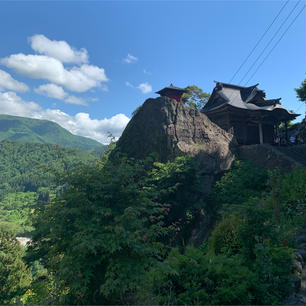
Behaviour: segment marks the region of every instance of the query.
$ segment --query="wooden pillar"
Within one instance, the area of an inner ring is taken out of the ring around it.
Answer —
[[[280,140],[282,139],[280,139],[279,124],[281,123],[277,122],[274,125],[274,140],[275,144],[280,145]]]
[[[285,121],[285,139],[287,145],[288,143],[288,121]]]
[[[263,144],[263,137],[262,124],[260,121],[258,125],[259,129],[259,136],[260,144]]]

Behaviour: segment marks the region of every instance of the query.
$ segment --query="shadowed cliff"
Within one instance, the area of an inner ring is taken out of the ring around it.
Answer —
[[[115,152],[119,152],[131,157],[138,159],[143,159],[154,152],[162,163],[181,155],[190,154],[198,159],[204,172],[214,174],[229,169],[234,157],[233,151],[236,143],[232,135],[228,133],[210,121],[206,115],[195,110],[189,109],[184,105],[166,97],[161,97],[154,99],[147,99],[128,124],[117,144]]]

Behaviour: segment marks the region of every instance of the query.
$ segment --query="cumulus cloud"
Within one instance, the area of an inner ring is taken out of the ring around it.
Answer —
[[[70,46],[66,41],[62,41],[50,40],[46,36],[42,35],[35,35],[29,38],[32,49],[39,53],[55,58],[64,63],[78,63],[76,64],[84,63],[88,63],[88,55],[87,50],[83,48],[79,50],[77,50]]]
[[[125,59],[124,57],[124,62],[129,63],[127,64],[132,64],[137,62],[138,60],[138,58],[130,54],[129,53]]]
[[[57,59],[43,55],[27,55],[20,53],[11,55],[8,57],[2,58],[0,62],[7,67],[12,69],[19,73],[35,79],[45,79],[63,86],[69,90],[77,92],[84,92],[94,87],[100,86],[102,82],[108,81],[104,69],[96,66],[86,64],[68,69],[65,69],[62,63]]]
[[[62,87],[55,84],[49,83],[51,84],[45,84],[41,85],[37,88],[34,89],[35,92],[42,95],[64,101],[64,102],[72,104],[82,105],[86,105],[86,103],[84,99],[71,95],[70,96],[67,92],[66,93]]]
[[[53,121],[57,123],[68,130],[72,133],[78,135],[92,138],[100,142],[105,144],[109,142],[108,134],[110,133],[117,138],[119,137],[129,121],[129,118],[123,114],[118,114],[110,118],[106,118],[101,120],[90,118],[89,114],[85,113],[78,113],[74,116],[71,116],[64,112],[58,109],[44,109],[34,102],[29,102],[25,101],[14,92],[0,92],[0,113],[4,114],[28,117],[38,119],[43,119]]]
[[[45,84],[41,85],[37,88],[34,89],[35,92],[42,95],[52,98],[58,99],[61,100],[65,98],[66,98],[67,94],[62,87],[54,84],[49,83],[51,84]]]
[[[0,91],[5,90],[21,91],[23,92],[28,90],[29,89],[27,85],[14,79],[9,73],[0,69]]]
[[[141,90],[141,92],[145,94],[150,92],[152,91],[152,87],[149,83],[145,82],[146,83],[141,83],[137,88]]]
[[[71,95],[69,95],[64,101],[64,102],[72,104],[83,105],[87,105],[84,99],[82,99],[82,98]]]
[[[33,102],[24,102],[21,97],[19,97],[16,93],[12,92],[0,92],[0,113],[3,114],[14,115],[19,116],[30,117],[37,112],[39,112],[41,109],[39,105]]]

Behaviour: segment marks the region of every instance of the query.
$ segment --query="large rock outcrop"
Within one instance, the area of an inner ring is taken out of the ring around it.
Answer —
[[[232,135],[223,130],[209,120],[207,116],[198,111],[187,108],[185,105],[167,97],[158,97],[160,98],[146,100],[128,124],[117,144],[116,150],[128,156],[138,159],[143,159],[154,151],[160,161],[165,162],[172,159],[177,156],[188,154],[195,156],[199,160],[203,172],[212,174],[216,174],[229,168],[234,158],[233,150],[236,143]]]

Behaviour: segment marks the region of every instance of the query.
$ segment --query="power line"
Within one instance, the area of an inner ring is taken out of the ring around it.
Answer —
[[[286,6],[289,2],[291,0],[287,0],[284,5],[283,5],[274,19],[257,42],[251,51],[248,55],[243,62],[236,71],[233,76],[230,80],[229,83],[233,82],[232,81],[244,65],[253,53],[262,40],[268,32],[281,13]]]
[[[302,13],[306,6],[305,4],[302,8],[289,25],[279,39],[274,45],[270,51],[263,60],[249,79],[245,84],[246,85],[253,77],[259,69],[264,63],[269,56],[279,43],[287,32],[297,19],[301,13]]]
[[[244,75],[239,82],[239,84],[241,83],[253,68],[269,46],[280,31],[281,30],[283,26],[287,21],[295,10],[299,4],[300,3],[299,0],[287,16],[280,26],[269,41],[262,51],[253,63],[248,70]]]

